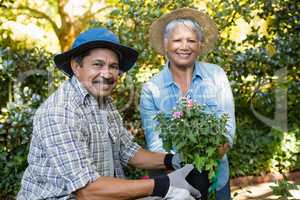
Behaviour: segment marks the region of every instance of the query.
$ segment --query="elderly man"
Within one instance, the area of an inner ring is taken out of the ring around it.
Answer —
[[[179,195],[181,199],[192,199],[201,197],[200,191],[206,190],[208,186],[208,181],[207,177],[195,169],[192,165],[188,165],[165,176],[146,180],[125,180],[122,165],[126,164],[145,169],[172,169],[172,159],[164,153],[154,153],[144,150],[137,144],[133,142],[133,138],[123,126],[120,115],[112,103],[110,95],[115,86],[119,74],[130,69],[136,61],[138,54],[135,50],[120,44],[118,38],[107,29],[98,28],[89,30],[80,34],[69,51],[56,55],[54,59],[56,66],[68,75],[70,79],[65,81],[40,107],[34,116],[33,131],[28,160],[29,164],[23,176],[21,189],[18,194],[17,199],[23,200],[50,199],[86,199],[91,200],[95,199],[124,200],[150,196],[155,196],[168,199],[180,199],[175,196]],[[201,184],[192,180],[201,179]]]
[[[166,56],[167,61],[161,72],[146,83],[143,87],[141,96],[140,109],[148,149],[155,152],[164,152],[162,141],[156,129],[157,122],[153,118],[160,112],[170,114],[180,98],[185,97],[206,106],[206,108],[219,116],[223,113],[229,114],[229,120],[227,126],[228,132],[227,136],[228,142],[220,147],[219,151],[220,155],[220,163],[218,171],[217,184],[217,200],[226,200],[230,199],[229,177],[229,168],[226,153],[233,143],[235,128],[234,103],[231,88],[225,73],[218,65],[202,62],[198,62],[198,57],[207,53],[212,49],[218,37],[218,33],[217,28],[213,20],[203,13],[193,9],[183,8],[174,11],[161,17],[152,24],[150,28],[150,43],[155,50],[160,54]]]

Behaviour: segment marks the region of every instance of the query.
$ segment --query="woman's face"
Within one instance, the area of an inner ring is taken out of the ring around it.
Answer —
[[[191,28],[193,27],[183,24],[178,24],[171,32],[168,37],[165,41],[165,46],[166,54],[170,62],[171,67],[184,68],[186,68],[193,67],[200,53],[200,49],[201,45],[200,41],[197,36],[197,33]]]

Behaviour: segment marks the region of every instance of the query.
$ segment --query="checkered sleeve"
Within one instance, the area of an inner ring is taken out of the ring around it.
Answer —
[[[124,127],[122,118],[120,114],[110,99],[108,105],[108,116],[117,124],[119,132],[120,142],[120,149],[119,153],[121,162],[125,165],[130,161],[141,147],[135,142],[134,141],[134,136]]]
[[[57,171],[60,176],[65,180],[64,185],[69,194],[81,188],[94,181],[99,177],[92,160],[89,156],[89,152],[85,137],[83,135],[80,125],[80,121],[74,112],[66,109],[67,108],[62,108],[54,107],[55,110],[43,113],[39,118],[39,132],[43,138],[43,142],[51,164]]]
[[[132,134],[130,134],[128,130],[124,127],[122,125],[121,129],[120,142],[120,158],[123,163],[126,164],[130,161],[141,147],[135,141],[134,143],[134,138]]]

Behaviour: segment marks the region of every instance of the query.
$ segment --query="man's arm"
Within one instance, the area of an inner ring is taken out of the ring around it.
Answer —
[[[141,148],[141,149],[138,150],[134,156],[129,162],[129,164],[137,168],[146,169],[166,169],[165,160],[166,155],[165,153],[151,152]]]
[[[135,199],[140,197],[153,196],[157,196],[162,197],[167,199],[174,198],[174,192],[180,196],[174,199],[187,200],[191,200],[191,195],[196,198],[201,198],[201,192],[204,192],[208,190],[209,184],[208,177],[206,173],[201,173],[191,165],[186,165],[186,166],[167,175],[161,176],[154,179],[142,180],[123,180],[115,178],[109,177],[102,177],[98,178],[95,182],[89,184],[83,188],[76,191],[77,199],[82,200],[92,200],[96,199],[109,200],[120,200]]]
[[[132,199],[149,196],[153,193],[154,183],[154,179],[142,180],[126,180],[110,177],[100,177],[94,182],[89,184],[85,187],[81,189],[76,192],[76,196],[78,200],[100,200],[98,199],[105,200],[123,200]]]

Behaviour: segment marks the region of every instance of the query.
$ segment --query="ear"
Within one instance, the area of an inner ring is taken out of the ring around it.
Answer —
[[[203,42],[199,41],[198,44],[198,55],[200,55],[202,51],[203,47]]]
[[[78,77],[79,73],[79,71],[80,65],[73,59],[72,58],[70,62],[71,68],[75,76]]]
[[[203,43],[200,39],[198,42],[198,47],[201,49],[203,45]]]
[[[164,53],[166,55],[167,55],[167,51],[168,39],[164,39],[163,41]]]

